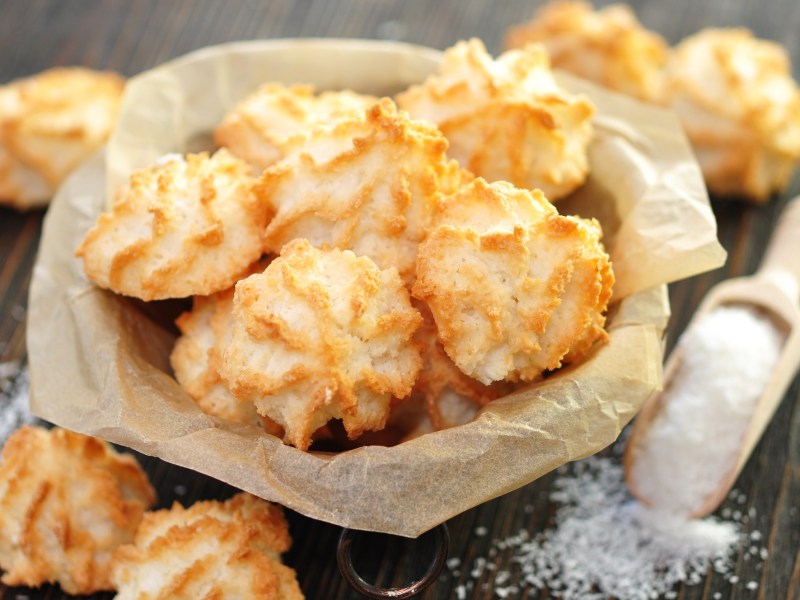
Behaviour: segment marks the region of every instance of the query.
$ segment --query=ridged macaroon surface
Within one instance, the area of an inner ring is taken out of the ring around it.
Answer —
[[[587,147],[593,136],[592,117],[595,109],[587,98],[567,93],[557,85],[552,75],[547,55],[543,47],[536,45],[506,52],[494,60],[479,39],[460,42],[446,51],[438,73],[398,95],[398,104],[414,118],[431,121],[437,125],[449,142],[448,154],[469,171],[489,181],[509,181],[520,187],[541,189],[552,202],[566,195],[582,184],[588,173]]]
[[[433,429],[438,430],[463,424],[472,420],[480,407],[510,392],[513,386],[501,382],[485,385],[463,373],[446,353],[439,340],[436,325],[430,312],[425,305],[417,305],[424,319],[423,324],[417,332],[416,337],[422,350],[423,367],[416,381],[413,393],[422,397],[425,409]]]
[[[756,39],[749,31],[742,29],[707,29],[685,39],[676,47],[667,70],[667,100],[678,113],[700,164],[708,187],[715,195],[743,197],[761,203],[768,200],[772,192],[784,190],[800,158],[800,90],[792,77],[791,66],[785,50],[774,42]]]
[[[601,229],[596,221],[558,215],[540,193],[517,189],[505,182],[490,184],[478,179],[447,200],[434,228],[420,249],[413,295],[426,302],[432,311],[444,349],[463,372],[485,384],[500,380],[531,381],[546,371],[560,367],[565,360],[578,360],[597,342],[606,338],[604,313],[610,298],[613,279],[609,258],[600,243]]]
[[[85,594],[111,589],[109,566],[113,549],[131,541],[145,510],[155,502],[155,493],[142,470],[132,456],[117,453],[106,442],[61,429],[48,430],[36,427],[22,427],[7,440],[0,464],[0,566],[5,573],[2,578],[4,584],[37,587],[45,583],[59,583],[66,593]]]
[[[452,191],[461,181],[462,175],[456,164],[446,158],[447,141],[433,125],[410,119],[385,98],[356,119],[348,120],[328,128],[318,128],[308,136],[298,140],[286,160],[267,170],[261,177],[257,192],[272,208],[275,214],[266,231],[268,250],[278,253],[291,239],[304,238],[318,246],[325,244],[371,257],[383,270],[394,265],[407,282],[413,282],[417,247],[430,224],[432,213],[443,195]]]
[[[207,295],[230,288],[263,253],[263,233],[269,218],[268,208],[257,199],[252,190],[254,182],[248,165],[221,148],[212,157],[205,153],[165,158],[161,163],[136,171],[118,193],[111,211],[100,215],[94,228],[89,231],[76,253],[83,259],[85,273],[95,284],[121,294],[149,300]]]
[[[225,351],[222,374],[235,396],[254,402],[259,412],[285,428],[284,440],[301,449],[308,449],[312,433],[334,418],[341,419],[350,437],[354,438],[364,431],[381,429],[385,425],[392,399],[408,397],[421,365],[421,357],[412,337],[423,319],[412,306],[406,287],[394,268],[380,270],[371,259],[336,249],[316,249],[305,239],[290,242],[262,274],[251,276],[237,283],[234,301],[234,328],[231,343]]]
[[[547,4],[537,11],[530,21],[510,28],[506,35],[505,44],[507,48],[520,48],[532,43],[543,44],[549,54],[552,66],[596,82],[608,88],[651,102],[662,102],[664,70],[670,53],[670,48],[661,36],[643,27],[629,6],[622,4],[612,4],[596,11],[588,1],[561,0]]]
[[[195,600],[199,598],[224,598],[230,600],[299,600],[303,598],[294,571],[280,562],[280,554],[290,548],[291,540],[281,508],[242,492],[225,502],[204,501],[185,508],[176,503],[169,509],[148,513],[140,525],[135,541],[118,549],[113,556],[112,579],[118,591],[117,600]]]
[[[214,133],[215,141],[252,165],[256,171],[260,172],[284,157],[286,149],[294,137],[304,135],[318,125],[329,126],[336,122],[361,115],[367,107],[377,102],[377,98],[347,90],[331,91],[315,94],[313,86],[304,85],[285,85],[277,83],[267,83],[238,103],[224,118]]]
[[[52,68],[34,76],[13,81],[0,87],[0,204],[9,204],[21,209],[45,205],[64,178],[104,143],[115,125],[125,81],[117,74],[76,67]]]
[[[233,304],[234,288],[211,295],[194,297],[191,310],[181,314],[175,322],[182,334],[177,340],[169,359],[176,379],[204,413],[237,423],[249,423],[263,426],[263,419],[257,412],[253,402],[242,401],[231,394],[219,373],[222,363],[223,353],[230,341],[233,329]]]

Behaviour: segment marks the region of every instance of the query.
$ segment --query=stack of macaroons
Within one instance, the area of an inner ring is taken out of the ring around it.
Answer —
[[[532,21],[510,28],[506,37],[507,48],[519,48],[531,43],[543,44],[550,54],[554,66],[642,100],[672,107],[677,112],[698,159],[710,193],[720,197],[737,197],[761,204],[786,189],[800,160],[800,90],[792,77],[792,70],[786,50],[776,43],[757,39],[745,29],[706,29],[686,38],[672,50],[658,34],[644,28],[627,5],[617,4],[595,11],[590,3],[579,0],[557,0],[538,10]]]
[[[416,432],[464,424],[483,405],[565,363],[583,359],[595,343],[605,341],[604,321],[614,276],[597,221],[561,216],[545,196],[561,197],[582,184],[588,173],[587,147],[591,139],[593,107],[586,98],[569,94],[554,83],[542,48],[531,47],[492,59],[476,39],[446,51],[440,72],[398,96],[407,113],[388,98],[378,100],[349,91],[314,94],[305,86],[265,85],[226,114],[214,138],[226,146],[215,153],[167,158],[134,174],[78,250],[90,279],[103,288],[144,299],[195,296],[193,307],[176,322],[182,332],[171,358],[176,378],[202,410],[220,419],[257,424],[304,451],[338,419],[349,438],[384,429],[396,411],[419,405]]]

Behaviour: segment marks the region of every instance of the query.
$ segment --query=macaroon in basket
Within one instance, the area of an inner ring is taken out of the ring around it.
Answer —
[[[205,414],[176,381],[169,361],[177,337],[172,322],[188,305],[171,301],[142,302],[104,290],[89,281],[75,252],[112,196],[131,174],[171,154],[213,150],[212,131],[235,104],[265,82],[312,85],[318,90],[351,90],[380,97],[396,94],[434,74],[443,59],[439,51],[397,43],[338,40],[279,40],[230,44],[201,50],[133,78],[126,89],[120,119],[106,150],[85,164],[60,190],[48,213],[31,289],[28,331],[33,412],[52,423],[127,446],[203,473],[312,517],[346,527],[415,537],[458,513],[519,487],[565,463],[595,453],[613,442],[647,397],[661,385],[662,336],[669,313],[666,284],[719,266],[724,259],[701,176],[675,116],[599,89],[579,79],[558,75],[558,83],[571,92],[585,94],[596,107],[593,140],[588,149],[589,177],[583,185],[557,203],[558,212],[599,220],[616,279],[606,321],[607,341],[594,345],[583,359],[531,381],[485,404],[472,421],[388,446],[373,444],[336,451],[303,451],[266,432],[259,421],[235,423]]]

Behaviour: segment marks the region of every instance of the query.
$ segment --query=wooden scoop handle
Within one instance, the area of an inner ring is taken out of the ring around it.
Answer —
[[[796,302],[800,301],[800,196],[787,203],[776,226],[758,272],[757,276],[767,278],[780,287],[792,301]]]

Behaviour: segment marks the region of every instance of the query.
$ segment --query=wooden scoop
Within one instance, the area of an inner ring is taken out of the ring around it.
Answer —
[[[766,314],[785,336],[781,354],[772,376],[758,400],[753,414],[743,437],[732,467],[721,479],[718,488],[712,492],[690,517],[702,517],[714,511],[725,498],[782,399],[800,364],[800,196],[791,201],[783,211],[759,269],[753,276],[728,280],[713,287],[701,303],[687,329],[703,316],[722,305],[752,306]],[[625,474],[631,492],[646,505],[653,506],[655,502],[641,494],[632,475],[637,446],[645,442],[653,421],[663,408],[663,393],[656,393],[647,400],[636,420],[627,447],[624,459]],[[673,351],[666,364],[664,374],[665,385],[676,373],[681,361],[681,353]]]

